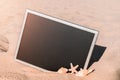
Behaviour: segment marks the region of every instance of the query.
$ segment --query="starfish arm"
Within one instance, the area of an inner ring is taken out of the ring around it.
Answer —
[[[70,67],[73,68],[73,64],[71,63],[70,62]]]
[[[80,66],[78,65],[76,65],[75,68],[76,69]]]

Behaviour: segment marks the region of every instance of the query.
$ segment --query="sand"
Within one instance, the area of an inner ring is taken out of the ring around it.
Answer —
[[[120,7],[119,5],[120,1],[118,0],[58,0],[11,0],[13,1],[7,0],[1,0],[0,3],[0,34],[7,38],[9,42],[9,47],[8,52],[3,52],[5,51],[0,52],[0,80],[120,80],[120,33]],[[96,43],[97,45],[101,45],[107,47],[107,48],[100,60],[92,65],[90,68],[95,68],[95,71],[91,74],[83,78],[77,77],[73,75],[67,74],[47,73],[41,71],[19,63],[14,60],[14,57],[17,44],[19,37],[24,15],[26,9],[29,9],[44,13],[61,19],[88,27],[99,31],[99,36]]]

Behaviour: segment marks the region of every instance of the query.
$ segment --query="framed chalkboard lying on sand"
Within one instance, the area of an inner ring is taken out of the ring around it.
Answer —
[[[60,67],[64,67],[68,68],[71,66],[68,64],[72,63],[75,65],[79,64],[79,67],[83,68],[87,68],[96,40],[97,39],[98,31],[94,30],[78,25],[72,23],[44,14],[29,10],[26,10],[26,12],[22,28],[19,41],[18,40],[18,45],[16,50],[16,54],[15,57],[16,61],[26,64],[41,70],[48,71],[57,71]]]

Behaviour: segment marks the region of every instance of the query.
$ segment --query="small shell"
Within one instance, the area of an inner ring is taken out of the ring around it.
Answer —
[[[62,67],[56,72],[61,73],[67,73],[68,69],[63,67]]]
[[[76,73],[76,76],[84,77],[85,76],[89,73],[88,72],[87,70],[82,70],[82,69]]]
[[[77,76],[83,77],[88,75],[89,74],[95,70],[93,69],[88,70],[84,69],[79,69],[81,70],[77,72],[76,75]]]

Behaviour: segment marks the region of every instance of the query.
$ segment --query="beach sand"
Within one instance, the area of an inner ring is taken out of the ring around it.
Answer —
[[[0,80],[120,80],[120,29],[120,4],[119,6],[120,1],[118,0],[58,0],[29,0],[11,0],[13,1],[7,0],[1,0],[0,3],[0,35],[2,35],[8,39],[9,43],[9,48],[7,52],[1,51],[0,54]],[[99,35],[96,43],[97,45],[101,45],[107,47],[103,55],[99,61],[93,64],[90,68],[95,69],[95,71],[89,75],[83,78],[74,76],[75,75],[68,74],[48,73],[38,70],[22,64],[15,61],[14,56],[15,58],[15,52],[21,29],[25,11],[27,9],[29,9],[44,13],[64,20],[91,28],[99,31]]]

